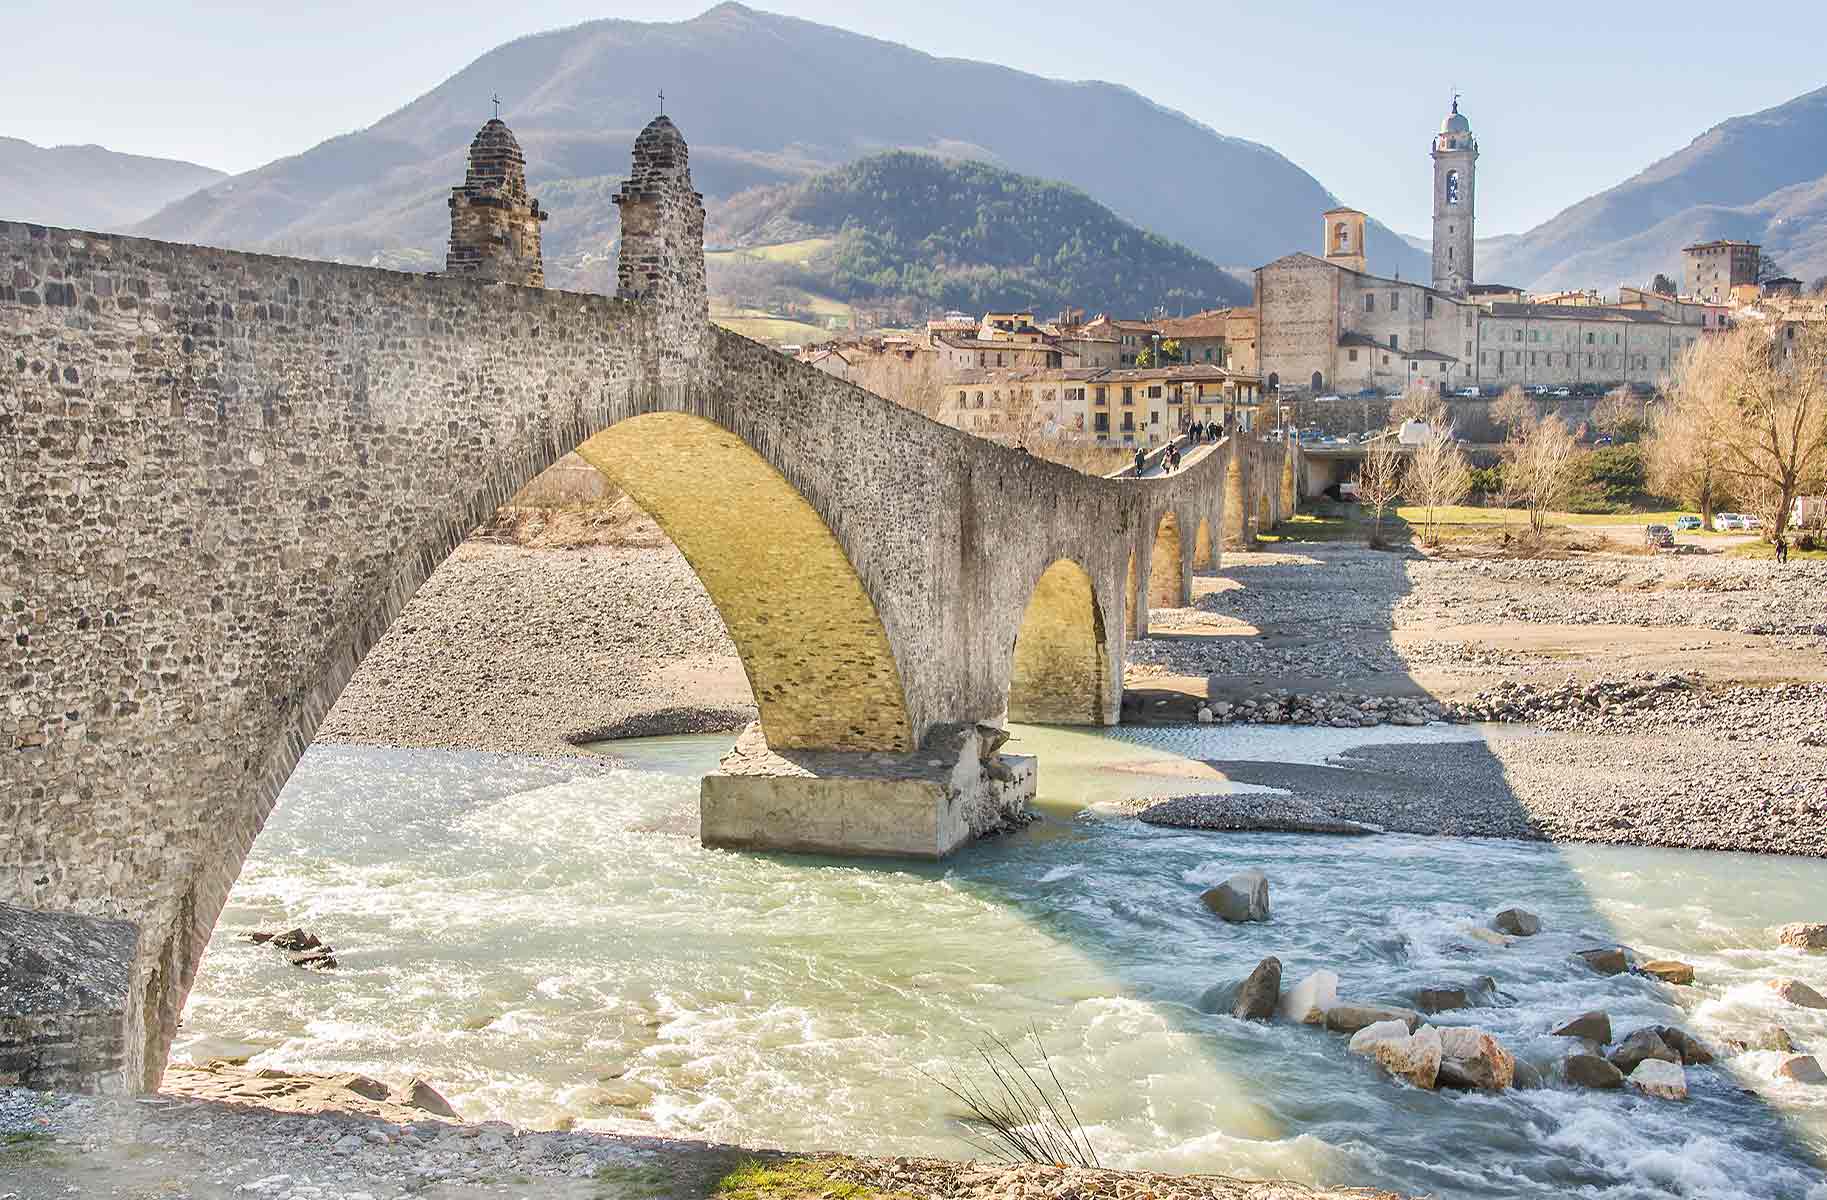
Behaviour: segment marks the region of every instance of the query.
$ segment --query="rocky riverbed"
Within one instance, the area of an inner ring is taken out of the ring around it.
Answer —
[[[63,1200],[72,1196],[156,1200],[388,1200],[410,1196],[439,1200],[697,1200],[817,1200],[839,1194],[855,1200],[1007,1200],[1036,1196],[1123,1200],[1152,1194],[1162,1200],[1402,1200],[1396,1193],[1363,1189],[1325,1190],[1278,1182],[930,1160],[791,1155],[781,1150],[596,1131],[518,1129],[501,1122],[469,1124],[439,1118],[376,1095],[360,1078],[301,1075],[217,1065],[202,1069],[173,1068],[159,1095],[134,1099],[49,1094],[0,1087],[0,1200]]]
[[[738,730],[757,715],[751,693],[722,620],[683,556],[673,546],[549,550],[469,541],[436,570],[364,662],[318,732],[319,741],[574,755],[580,742],[641,734]]]

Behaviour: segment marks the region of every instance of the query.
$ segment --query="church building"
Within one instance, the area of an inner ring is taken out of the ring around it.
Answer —
[[[1259,368],[1268,391],[1350,394],[1371,390],[1395,395],[1420,382],[1444,389],[1530,387],[1614,387],[1623,383],[1654,384],[1668,373],[1677,354],[1700,335],[1699,309],[1531,303],[1517,289],[1478,284],[1474,272],[1477,141],[1456,99],[1430,146],[1433,174],[1432,278],[1430,284],[1376,276],[1367,271],[1366,215],[1348,207],[1322,213],[1321,254],[1293,253],[1255,270]]]

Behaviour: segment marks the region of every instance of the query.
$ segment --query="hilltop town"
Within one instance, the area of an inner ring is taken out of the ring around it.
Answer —
[[[1219,424],[1246,432],[1297,426],[1330,432],[1362,419],[1358,402],[1376,402],[1379,413],[1418,385],[1444,397],[1458,429],[1488,429],[1490,405],[1512,387],[1582,418],[1609,392],[1655,396],[1695,341],[1747,321],[1789,326],[1827,321],[1827,293],[1778,272],[1757,244],[1713,240],[1685,247],[1681,281],[1661,276],[1642,285],[1532,293],[1510,283],[1479,281],[1475,265],[1478,142],[1456,99],[1427,148],[1433,174],[1432,277],[1428,282],[1372,275],[1367,266],[1367,216],[1347,207],[1317,213],[1317,252],[1295,251],[1255,269],[1253,303],[1178,316],[1063,313],[1046,320],[1031,312],[945,313],[916,331],[887,330],[781,349],[818,368],[982,436],[1034,445],[1047,441],[1125,448],[1158,446],[1196,425]]]

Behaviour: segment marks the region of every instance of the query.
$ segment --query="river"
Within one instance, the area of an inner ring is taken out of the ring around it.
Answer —
[[[1616,1031],[1674,1022],[1715,1040],[1784,1025],[1806,1051],[1827,1054],[1827,1013],[1788,1008],[1761,981],[1781,973],[1827,991],[1827,958],[1774,948],[1768,926],[1821,916],[1827,861],[1708,853],[1401,836],[1230,835],[1157,829],[1095,812],[1113,797],[1221,789],[1198,758],[1322,762],[1356,744],[1478,736],[1476,729],[1019,729],[1016,749],[1041,754],[1043,823],[931,866],[706,851],[696,843],[696,782],[728,744],[728,737],[647,739],[606,748],[634,766],[621,771],[479,753],[316,745],[305,756],[248,861],[190,993],[176,1058],[252,1055],[254,1065],[432,1079],[468,1118],[628,1130],[874,1154],[968,1155],[944,1081],[966,1072],[984,1038],[1040,1039],[1105,1165],[1270,1176],[1467,1197],[1827,1197],[1827,1089],[1773,1081],[1774,1054],[1751,1053],[1689,1072],[1688,1102],[1554,1088],[1489,1095],[1432,1094],[1394,1083],[1321,1030],[1214,1016],[1212,993],[1277,954],[1289,983],[1320,967],[1338,972],[1342,997],[1393,1002],[1415,987],[1493,976],[1502,1003],[1439,1018],[1482,1025],[1524,1056],[1548,1054],[1548,1026],[1592,1007],[1609,1011]],[[1633,975],[1602,979],[1570,959],[1573,949],[1618,941],[1696,966],[1698,984],[1681,992]],[[1250,865],[1271,877],[1272,921],[1227,927],[1202,910],[1197,892]],[[300,923],[337,944],[340,970],[306,974],[236,935]],[[1464,932],[1514,903],[1542,916],[1543,934],[1498,948]]]

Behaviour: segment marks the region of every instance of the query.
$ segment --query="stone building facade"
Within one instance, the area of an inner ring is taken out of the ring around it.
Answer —
[[[1684,286],[1689,295],[1709,303],[1731,302],[1734,288],[1756,287],[1762,249],[1758,244],[1744,241],[1717,240],[1686,246],[1683,250]]]
[[[476,135],[470,147],[464,184],[454,188],[448,201],[451,223],[445,274],[536,287],[544,287],[540,225],[548,216],[527,193],[524,155],[509,127],[497,117],[488,121]]]
[[[1324,213],[1321,256],[1293,253],[1256,270],[1257,368],[1268,390],[1313,395],[1397,394],[1419,383],[1451,391],[1511,387],[1607,389],[1624,383],[1654,385],[1668,374],[1680,352],[1708,329],[1716,311],[1698,304],[1547,304],[1526,302],[1515,289],[1476,284],[1472,268],[1473,214],[1477,144],[1456,102],[1432,145],[1435,208],[1434,281],[1432,285],[1372,275],[1363,268],[1363,216],[1351,208]]]

